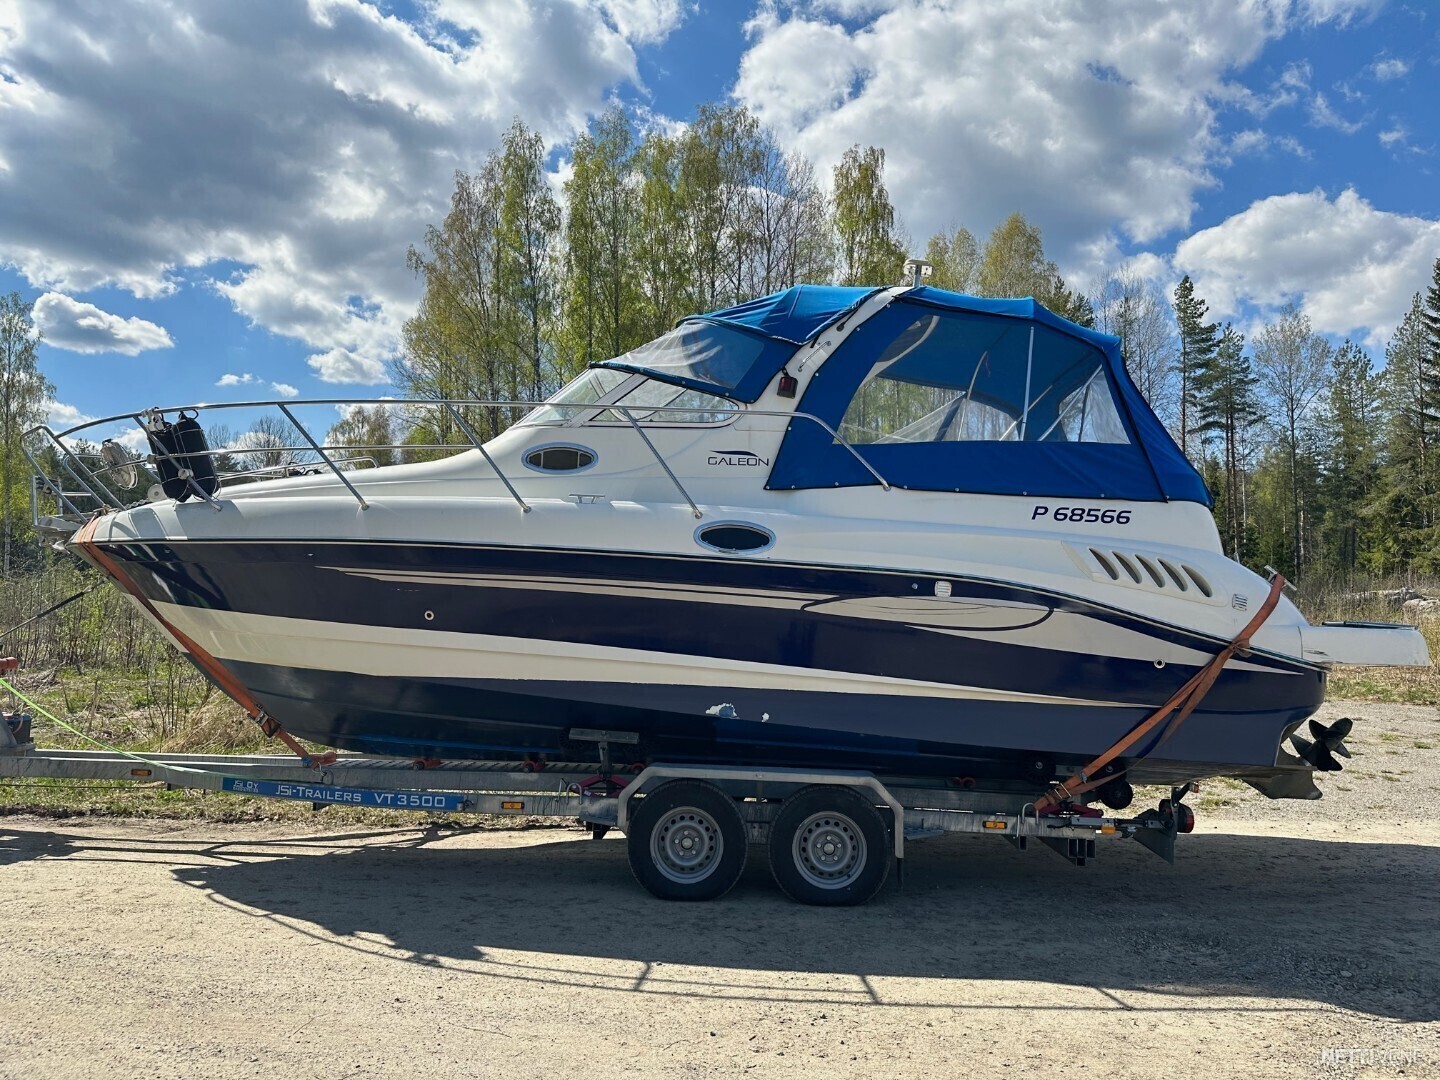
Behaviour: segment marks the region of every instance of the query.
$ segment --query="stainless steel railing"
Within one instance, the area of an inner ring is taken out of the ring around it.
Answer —
[[[191,411],[276,409],[304,441],[295,445],[270,443],[212,448],[202,452],[213,460],[280,454],[292,459],[271,465],[219,473],[222,488],[228,483],[290,475],[300,468],[332,472],[365,511],[370,505],[341,465],[378,464],[376,453],[422,454],[443,451],[477,450],[523,513],[531,509],[510,477],[506,475],[462,410],[499,409],[528,413],[543,406],[560,412],[620,415],[639,438],[696,518],[705,516],[634,413],[642,412],[645,424],[654,428],[653,414],[697,414],[695,406],[657,406],[627,407],[620,404],[531,402],[506,400],[442,399],[316,399],[298,402],[277,400],[186,405],[146,411],[164,414]],[[192,454],[148,454],[117,464],[102,463],[97,469],[86,462],[88,455],[69,445],[89,431],[129,421],[145,427],[142,413],[124,413],[85,422],[55,433],[44,424],[25,432],[21,448],[36,477],[32,482],[32,519],[40,521],[40,496],[53,495],[63,516],[87,516],[75,500],[89,498],[96,508],[129,506],[144,499],[123,500],[107,483],[119,471],[132,465],[146,474],[150,483],[160,482],[153,466],[162,459],[176,462],[192,491],[218,511],[224,505],[197,485],[187,466]],[[464,435],[467,442],[325,444],[316,440],[292,408],[304,406],[356,406],[378,406],[403,411],[436,410]],[[773,417],[816,424],[837,444],[844,447],[886,491],[892,486],[848,440],[822,419],[810,413],[736,408],[733,417]],[[44,444],[52,461],[84,491],[70,491],[44,467],[33,450],[33,443]],[[336,457],[337,452],[364,451],[361,457]],[[589,424],[618,426],[591,418]],[[308,453],[314,460],[301,460]]]

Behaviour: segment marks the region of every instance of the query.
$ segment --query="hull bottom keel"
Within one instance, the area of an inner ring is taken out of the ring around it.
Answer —
[[[885,775],[941,778],[965,786],[1002,782],[1040,792],[1132,729],[1149,711],[1141,706],[1100,705],[1068,707],[1009,701],[963,701],[785,691],[719,691],[712,687],[487,680],[409,679],[226,662],[257,698],[296,737],[347,751],[383,756],[441,760],[585,761],[597,758],[594,730],[623,734],[608,750],[620,769],[656,761],[739,766],[862,769]],[[1239,714],[1197,711],[1158,755],[1137,755],[1128,775],[1132,783],[1177,785],[1212,776],[1238,776],[1279,798],[1314,797],[1309,765],[1282,750],[1283,742],[1308,714],[1308,709]]]

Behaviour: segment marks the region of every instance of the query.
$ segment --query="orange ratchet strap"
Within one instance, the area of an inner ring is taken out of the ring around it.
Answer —
[[[199,668],[224,692],[241,706],[267,737],[277,738],[312,768],[336,761],[336,753],[313,754],[280,727],[279,722],[269,715],[242,684],[214,657],[162,616],[156,608],[122,569],[90,539],[99,520],[97,516],[80,529],[71,542],[135,598],[190,656]]]
[[[1287,579],[1277,573],[1271,581],[1269,594],[1240,634],[1190,679],[1168,700],[1121,739],[1067,781],[1058,784],[1035,802],[1036,812],[1042,812],[1101,786],[1122,774],[1124,770],[1097,777],[1098,772],[1141,740],[1169,718],[1169,722],[1157,741],[1156,746],[1164,742],[1201,702],[1218,678],[1225,664],[1238,653],[1248,652],[1251,637],[1267,619],[1277,605]]]

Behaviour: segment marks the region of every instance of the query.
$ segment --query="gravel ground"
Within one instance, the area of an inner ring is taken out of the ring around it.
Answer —
[[[0,915],[6,928],[0,994],[0,1077],[340,1077],[438,1073],[465,1076],[838,1076],[1069,1075],[1440,1076],[1440,710],[1340,703],[1325,714],[1356,716],[1355,760],[1316,803],[1271,803],[1249,790],[1212,782],[1195,798],[1200,821],[1171,868],[1134,843],[1114,842],[1086,869],[983,837],[950,837],[913,846],[904,881],[861,909],[813,909],[787,902],[770,883],[759,851],[736,891],[712,905],[663,904],[630,880],[622,838],[593,842],[576,829],[442,833],[416,828],[363,831],[275,826],[0,819]]]

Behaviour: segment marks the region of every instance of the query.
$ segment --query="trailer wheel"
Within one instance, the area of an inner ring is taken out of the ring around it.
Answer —
[[[670,900],[711,900],[722,896],[734,886],[744,869],[748,834],[736,802],[711,783],[693,780],[677,780],[666,783],[639,801],[627,830],[629,863],[636,880],[655,896]]]
[[[819,785],[805,788],[784,801],[771,829],[769,849],[771,871],[779,887],[795,901],[814,905],[841,906],[864,904],[880,890],[889,874],[891,845],[889,832],[879,811],[853,788]]]

